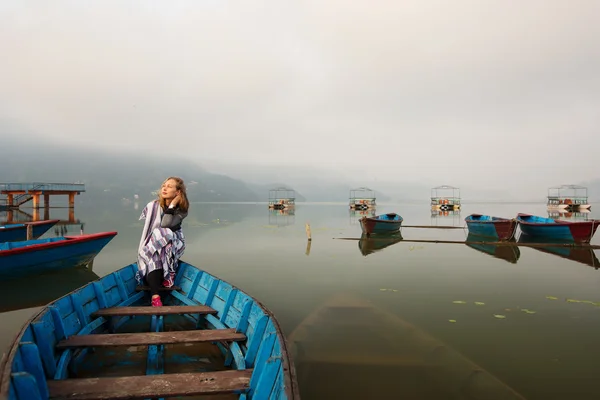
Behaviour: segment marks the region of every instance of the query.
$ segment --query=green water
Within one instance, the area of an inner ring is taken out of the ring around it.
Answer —
[[[298,204],[293,215],[278,215],[268,210],[266,204],[211,204],[193,203],[184,225],[187,247],[184,260],[226,280],[257,298],[274,312],[286,334],[295,336],[304,329],[306,341],[317,347],[334,329],[332,320],[322,320],[305,330],[306,319],[334,296],[342,295],[371,306],[415,327],[417,333],[410,340],[429,335],[465,357],[456,359],[456,369],[475,364],[528,399],[595,399],[600,397],[600,360],[595,356],[600,349],[600,308],[589,302],[600,302],[600,271],[583,263],[524,246],[509,252],[493,248],[475,249],[463,244],[410,243],[410,239],[466,240],[466,230],[403,228],[401,241],[364,256],[365,248],[375,244],[338,238],[358,239],[360,235],[359,216],[352,215],[345,204]],[[443,391],[429,393],[431,382],[421,379],[416,372],[419,366],[378,365],[378,357],[394,352],[395,331],[393,326],[358,313],[341,333],[337,332],[335,347],[347,357],[354,355],[363,361],[343,364],[325,360],[321,364],[297,362],[301,394],[306,398],[331,398],[331,393],[343,393],[345,397],[434,398],[455,398]],[[86,232],[119,231],[117,235],[94,261],[93,273],[103,276],[134,261],[143,221],[137,220],[144,204],[116,204],[104,209],[76,207],[75,214]],[[0,326],[0,346],[5,349],[18,329],[37,308],[36,298],[43,302],[75,288],[79,282],[69,273],[60,273],[4,284],[0,301],[5,305]],[[464,204],[460,215],[433,217],[426,202],[420,205],[410,204],[380,205],[377,213],[396,212],[402,215],[406,225],[463,226],[465,216],[475,212],[513,218],[518,211],[547,216],[545,204]],[[51,209],[50,217],[67,219],[67,209]],[[312,229],[312,243],[307,242],[305,228],[307,221]],[[68,225],[68,234],[79,234],[81,225]],[[593,262],[593,253],[578,255],[579,260]],[[448,375],[459,386],[462,375]],[[399,333],[396,342],[408,340]],[[92,279],[84,273],[76,279]],[[45,236],[60,234],[51,230]],[[589,218],[595,216],[595,204]],[[0,222],[7,216],[0,213]]]

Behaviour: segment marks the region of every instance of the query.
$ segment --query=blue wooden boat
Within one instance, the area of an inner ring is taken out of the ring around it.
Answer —
[[[565,221],[520,213],[516,216],[522,233],[537,238],[543,238],[559,240],[578,243],[589,243],[600,224],[600,220],[572,221]]]
[[[274,315],[257,300],[230,284],[189,264],[181,261],[174,287],[163,291],[163,307],[151,307],[149,295],[145,287],[138,287],[134,278],[138,266],[134,263],[82,287],[50,304],[29,320],[18,334],[0,364],[0,395],[12,400],[69,399],[141,399],[204,395],[229,394],[240,399],[299,399],[294,366],[287,350],[287,343]]]
[[[27,274],[44,272],[86,265],[91,262],[98,253],[116,236],[118,232],[104,232],[100,233],[75,236],[67,236],[16,242],[8,242],[0,243],[0,277],[3,279],[20,277]]]
[[[22,241],[27,240],[27,230],[28,226],[31,226],[32,232],[32,239],[36,239],[40,237],[60,220],[45,220],[43,221],[30,222],[15,224],[9,224],[0,226],[0,243],[12,241]]]
[[[466,223],[468,228],[469,234],[496,239],[499,241],[506,241],[514,238],[517,226],[517,221],[514,219],[510,219],[486,215],[472,214],[465,218]]]
[[[391,233],[399,231],[400,228],[403,221],[403,218],[399,215],[395,213],[386,213],[388,214],[383,214],[372,217],[365,216],[359,220],[362,232],[368,236],[372,234],[383,233]]]

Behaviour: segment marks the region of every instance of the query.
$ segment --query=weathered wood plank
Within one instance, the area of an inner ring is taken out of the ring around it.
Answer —
[[[234,329],[215,329],[213,330],[173,331],[163,332],[128,333],[122,334],[105,334],[75,335],[59,342],[56,346],[58,348],[91,347],[125,346],[144,345],[172,344],[177,343],[187,343],[219,341],[241,341],[246,339],[245,335],[241,333],[236,333]]]
[[[232,370],[212,372],[192,373],[121,377],[56,380],[47,381],[51,400],[68,400],[72,399],[87,400],[101,400],[110,399],[114,400],[135,399],[213,394],[232,393],[236,391],[248,391],[252,369],[245,370]]]
[[[162,286],[157,290],[162,291],[177,291],[181,289],[179,286],[173,286],[169,288],[163,287]],[[148,286],[136,286],[136,292],[145,291],[150,291],[150,287]]]
[[[151,307],[147,306],[143,307],[115,307],[100,309],[92,314],[93,317],[104,316],[104,317],[121,316],[159,315],[191,314],[216,314],[217,311],[207,306],[202,306],[173,306]]]

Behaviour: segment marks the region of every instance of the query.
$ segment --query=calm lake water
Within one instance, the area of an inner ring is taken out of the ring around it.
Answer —
[[[293,216],[268,211],[266,204],[216,204],[194,203],[183,226],[188,245],[183,259],[227,281],[259,299],[274,312],[289,339],[298,345],[296,364],[302,396],[308,399],[343,397],[348,398],[452,398],[473,379],[475,368],[493,376],[492,385],[508,387],[530,400],[571,399],[596,399],[600,397],[600,305],[600,271],[586,264],[598,263],[592,250],[562,256],[532,248],[475,248],[460,244],[410,243],[412,239],[466,240],[466,230],[402,228],[403,241],[389,243],[360,240],[359,214],[352,215],[345,204],[298,204]],[[65,293],[98,276],[103,276],[134,261],[143,223],[137,219],[144,205],[131,203],[100,209],[76,205],[75,218],[84,224],[84,232],[118,231],[118,235],[95,260],[92,271],[71,271],[0,284],[0,308],[3,312],[0,327],[0,346],[4,350],[23,323],[37,310],[39,305]],[[473,212],[512,217],[521,211],[547,217],[545,204],[464,204],[460,215],[432,216],[427,202],[420,204],[379,205],[377,213],[396,212],[404,216],[404,225],[464,226],[464,217]],[[51,209],[50,217],[68,219],[67,209]],[[313,239],[309,246],[305,232],[305,222],[310,222]],[[67,225],[69,234],[79,234],[82,225]],[[600,205],[593,205],[591,213],[578,218],[600,217],[595,211]],[[390,244],[369,254],[370,248]],[[0,213],[0,223],[6,219],[6,213]]]

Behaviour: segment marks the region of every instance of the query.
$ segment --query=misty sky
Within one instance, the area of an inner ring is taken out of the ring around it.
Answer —
[[[164,160],[180,155],[218,170],[218,163],[309,165],[363,179],[426,181],[438,184],[471,185],[478,179],[513,190],[536,184],[544,194],[548,185],[577,182],[600,177],[596,166],[600,120],[600,0],[459,1],[357,1],[327,0],[277,1],[35,1],[0,1],[0,120],[44,136],[88,146],[155,152]]]

